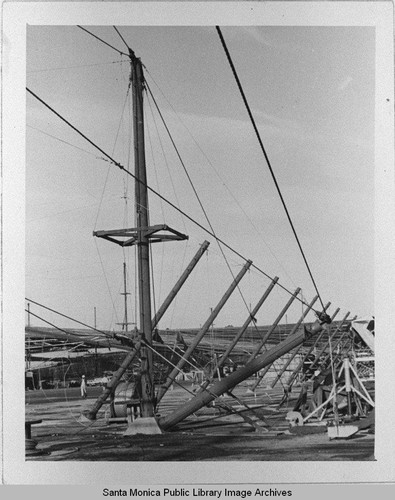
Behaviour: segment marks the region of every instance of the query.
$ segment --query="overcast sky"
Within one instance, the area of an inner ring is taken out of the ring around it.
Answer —
[[[224,27],[223,32],[289,210],[323,300],[341,308],[340,318],[348,311],[359,316],[373,313],[374,77],[374,28],[363,27]],[[121,27],[121,34],[146,67],[146,76],[217,235],[270,276],[280,276],[280,283],[292,292],[299,285],[307,302],[313,298],[314,290],[273,183],[214,27]],[[96,306],[98,327],[111,329],[123,320],[122,269],[124,255],[128,264],[129,317],[136,318],[134,248],[125,249],[91,236],[94,230],[134,227],[132,183],[117,168],[107,162],[93,148],[32,97],[27,97],[26,236],[26,296],[92,325]],[[122,164],[133,169],[130,101],[127,96],[129,68],[126,58],[76,27],[27,27],[27,86]],[[154,300],[157,309],[204,239],[211,240],[209,253],[201,261],[160,324],[161,328],[199,327],[233,280],[215,240],[150,194],[150,223],[165,223],[189,235],[189,241],[154,245]],[[146,97],[146,139],[148,183],[204,226],[208,226],[176,154],[172,148],[151,100]],[[254,307],[270,281],[254,269],[242,281],[243,300],[237,290],[216,321],[216,326],[241,325],[247,316],[245,302]],[[258,315],[258,324],[268,324],[274,320],[290,296],[277,287]],[[126,46],[111,26],[87,28],[123,52]],[[239,271],[244,261],[225,249],[234,274]],[[298,302],[288,312],[287,321],[296,321],[303,310]],[[61,326],[73,326],[65,320],[44,313],[43,316]]]

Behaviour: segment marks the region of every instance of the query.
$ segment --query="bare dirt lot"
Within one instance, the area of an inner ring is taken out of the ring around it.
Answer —
[[[128,423],[108,424],[108,407],[103,407],[96,420],[92,422],[81,419],[82,412],[90,407],[100,392],[100,388],[91,388],[88,399],[79,399],[76,389],[45,391],[45,395],[38,390],[26,395],[26,419],[41,419],[42,423],[32,426],[32,438],[38,443],[35,450],[27,452],[26,460],[43,461],[227,461],[360,461],[374,460],[374,435],[369,431],[363,431],[348,439],[329,439],[324,426],[319,433],[312,433],[306,428],[307,434],[297,435],[290,432],[285,416],[288,409],[275,410],[275,404],[279,395],[265,393],[265,397],[269,396],[263,411],[266,424],[259,433],[238,415],[223,415],[215,408],[207,408],[198,414],[190,417],[171,432],[148,436],[144,435],[123,436]],[[181,401],[181,391],[170,391],[162,407],[163,412],[168,411]],[[251,397],[249,403],[261,402],[263,394],[261,398]]]

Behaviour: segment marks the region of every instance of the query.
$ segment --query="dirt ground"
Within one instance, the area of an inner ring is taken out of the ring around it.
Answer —
[[[259,395],[246,396],[245,388],[241,388],[243,399],[250,406],[259,405],[264,422],[259,432],[236,414],[232,415],[225,414],[217,408],[206,408],[188,418],[171,432],[165,432],[159,435],[144,435],[124,436],[127,422],[108,424],[108,406],[103,407],[94,422],[81,419],[82,412],[90,408],[97,396],[98,390],[91,391],[89,399],[80,399],[72,392],[63,394],[48,391],[44,394],[26,394],[26,420],[41,419],[43,423],[32,425],[32,437],[37,443],[35,450],[27,450],[26,459],[34,461],[238,461],[359,461],[374,460],[374,435],[369,430],[361,431],[349,439],[329,439],[325,426],[303,426],[303,436],[290,432],[289,423],[284,419],[289,408],[278,409],[277,405],[281,395],[280,391],[269,393],[263,389]],[[160,409],[163,414],[178,405],[183,397],[181,390],[169,391]],[[246,413],[252,417],[254,413]]]

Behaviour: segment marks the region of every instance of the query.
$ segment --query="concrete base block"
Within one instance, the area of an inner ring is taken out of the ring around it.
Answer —
[[[153,417],[142,417],[134,420],[128,427],[123,435],[125,436],[130,435],[143,434],[147,435],[162,434],[162,432],[155,418]]]
[[[346,439],[355,434],[359,429],[357,426],[353,425],[342,425],[338,426],[332,426],[328,427],[327,431],[329,439],[340,439],[338,438]]]

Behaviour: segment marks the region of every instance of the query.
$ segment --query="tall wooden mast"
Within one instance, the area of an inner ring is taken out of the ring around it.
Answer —
[[[133,104],[135,175],[136,179],[135,188],[135,205],[137,224],[137,240],[139,296],[139,323],[141,339],[151,345],[152,343],[151,300],[150,283],[149,246],[149,239],[146,234],[146,230],[149,226],[147,179],[145,157],[144,124],[143,96],[144,84],[144,78],[141,60],[135,56],[133,51],[129,48],[129,54],[131,62],[131,73]],[[143,417],[150,417],[154,415],[153,374],[153,364],[152,351],[142,346],[141,351],[141,386],[142,392],[141,411]]]
[[[158,225],[150,226],[149,215],[147,179],[145,155],[144,124],[143,95],[145,87],[142,61],[134,55],[133,50],[129,49],[129,54],[131,65],[131,77],[133,112],[134,148],[135,168],[134,172],[135,180],[135,197],[136,227],[132,228],[98,231],[93,232],[94,236],[100,237],[123,247],[137,245],[138,275],[139,314],[139,331],[140,341],[136,344],[134,352],[124,362],[111,381],[111,387],[115,386],[126,369],[140,349],[141,367],[141,417],[153,417],[155,408],[152,352],[147,346],[152,346],[152,332],[153,328],[151,309],[150,262],[150,244],[156,242],[186,240],[187,236],[165,225]]]

